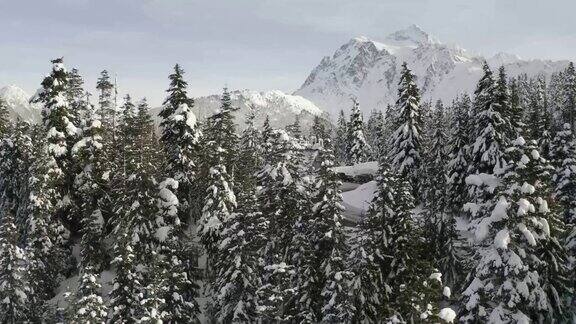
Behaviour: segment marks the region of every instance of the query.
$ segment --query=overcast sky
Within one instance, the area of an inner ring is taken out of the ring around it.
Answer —
[[[363,35],[379,40],[390,33],[414,23],[443,42],[456,44],[478,53],[490,55],[500,51],[517,54],[523,58],[576,59],[576,0],[488,0],[476,1],[452,0],[146,0],[0,0],[0,86],[15,84],[32,94],[49,71],[51,58],[64,56],[67,67],[77,67],[86,79],[88,91],[92,91],[99,71],[107,69],[117,74],[121,92],[129,92],[136,97],[147,96],[154,106],[161,102],[168,82],[166,78],[175,62],[184,66],[193,96],[219,93],[225,84],[232,89],[245,88],[257,90],[279,89],[289,93],[296,90],[323,56],[328,55],[352,37]]]

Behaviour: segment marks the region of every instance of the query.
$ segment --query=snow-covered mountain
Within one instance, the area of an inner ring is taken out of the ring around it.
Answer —
[[[314,116],[325,116],[325,113],[312,102],[300,96],[287,94],[280,91],[273,91],[261,92],[246,90],[231,91],[231,98],[234,106],[240,108],[235,113],[240,130],[244,128],[246,117],[248,113],[253,111],[256,117],[256,123],[258,127],[262,125],[266,116],[269,116],[272,127],[281,128],[293,123],[298,115],[300,119],[300,123],[303,130],[308,130],[312,123]],[[41,120],[41,110],[38,105],[29,103],[30,96],[23,90],[10,84],[0,89],[0,96],[7,104],[10,116],[14,121],[18,118],[34,123]],[[212,95],[203,97],[195,98],[195,112],[200,119],[206,118],[220,107],[220,95]],[[159,123],[157,115],[161,108],[153,108],[151,112],[155,120]]]
[[[8,85],[0,89],[0,97],[6,102],[9,112],[11,118],[15,120],[19,118],[24,121],[32,122],[36,122],[40,120],[41,111],[39,106],[35,104],[30,104],[29,101],[30,97],[25,91],[18,87],[13,85]]]
[[[334,118],[341,108],[348,112],[352,106],[351,98],[358,98],[362,112],[367,113],[373,109],[384,109],[386,105],[394,103],[397,96],[400,66],[405,61],[416,76],[418,85],[422,93],[423,100],[432,100],[441,99],[448,102],[462,92],[472,93],[482,73],[482,65],[485,59],[494,68],[504,65],[510,77],[523,73],[534,75],[541,73],[548,75],[566,67],[568,61],[530,60],[523,60],[515,55],[500,53],[490,58],[485,58],[467,51],[457,46],[444,44],[428,34],[416,25],[412,25],[405,29],[394,32],[380,41],[373,40],[365,37],[357,37],[342,46],[330,57],[324,57],[295,94],[309,99]]]
[[[293,123],[298,115],[300,118],[300,124],[303,131],[308,131],[311,125],[315,116],[323,116],[326,114],[312,102],[300,96],[286,94],[277,90],[264,92],[260,92],[248,90],[237,90],[231,92],[231,98],[233,106],[239,108],[235,112],[236,122],[240,130],[244,129],[246,117],[252,111],[255,115],[255,121],[256,127],[261,127],[267,115],[269,117],[271,126],[275,128],[282,128]],[[220,107],[220,95],[213,95],[203,97],[195,98],[195,106],[194,111],[200,120],[210,116]],[[160,108],[153,109],[153,114],[156,116]]]

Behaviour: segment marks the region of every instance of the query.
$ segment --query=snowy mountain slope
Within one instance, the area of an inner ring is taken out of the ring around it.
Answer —
[[[256,115],[255,122],[256,127],[261,127],[266,117],[269,116],[271,126],[274,128],[283,128],[295,122],[296,116],[300,116],[300,125],[303,132],[307,132],[311,126],[315,116],[323,116],[324,112],[310,101],[300,96],[286,94],[278,90],[264,92],[260,92],[248,90],[231,91],[231,97],[233,106],[239,108],[234,114],[236,118],[236,123],[240,130],[244,129],[246,117],[251,111]],[[212,95],[203,97],[195,98],[195,104],[194,111],[199,119],[202,120],[213,114],[220,106],[220,95]],[[152,112],[156,119],[160,108],[154,108]]]
[[[28,103],[30,97],[25,91],[18,87],[13,85],[8,85],[0,89],[0,97],[6,102],[9,112],[11,118],[15,120],[19,118],[25,121],[32,122],[38,122],[41,117],[41,109],[37,105]]]
[[[457,46],[443,44],[414,24],[405,29],[395,32],[384,38],[381,42],[362,37],[354,38],[342,46],[330,57],[324,57],[319,64],[310,74],[299,90],[294,93],[310,100],[330,114],[333,119],[340,110],[349,111],[352,105],[351,98],[356,97],[359,101],[361,109],[365,114],[374,109],[384,109],[386,105],[394,103],[397,96],[400,66],[405,61],[417,77],[417,82],[422,93],[423,100],[432,100],[441,99],[448,102],[462,92],[473,93],[477,81],[481,76],[484,57],[469,52]],[[533,75],[543,73],[547,76],[566,67],[568,61],[523,60],[513,55],[500,53],[486,60],[494,68],[504,64],[509,76],[515,76],[522,73]]]

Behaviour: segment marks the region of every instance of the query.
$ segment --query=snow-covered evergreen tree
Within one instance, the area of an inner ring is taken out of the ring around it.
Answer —
[[[257,252],[259,239],[259,235],[256,220],[261,216],[253,207],[247,206],[246,210],[232,213],[223,222],[220,238],[213,268],[217,271],[213,289],[215,294],[214,299],[215,318],[221,323],[255,322],[258,318],[256,313],[258,302],[256,292],[261,286],[261,279],[259,275],[259,260]]]
[[[393,169],[401,178],[409,181],[414,190],[418,190],[420,186],[420,182],[417,171],[420,167],[421,161],[421,132],[422,120],[420,114],[420,98],[419,91],[415,82],[415,77],[404,62],[402,66],[401,77],[398,91],[399,97],[396,103],[395,111],[393,115],[395,119],[394,124],[394,132],[391,138],[391,150],[389,154]]]
[[[255,127],[254,123],[255,115],[250,113],[246,118],[246,127],[241,135],[239,145],[239,151],[237,154],[235,181],[237,188],[237,198],[239,206],[244,206],[253,202],[253,197],[257,183],[256,174],[262,168],[264,149],[262,146],[264,145],[262,137],[260,133]]]
[[[61,213],[61,217],[67,221],[71,227],[75,229],[79,228],[80,218],[70,213],[74,206],[70,206],[73,201],[70,196],[72,191],[75,174],[71,151],[72,146],[76,143],[79,130],[73,122],[73,115],[70,110],[71,108],[66,97],[66,90],[68,82],[67,73],[61,57],[52,61],[52,71],[42,82],[42,87],[38,92],[35,101],[43,104],[42,113],[43,124],[46,131],[46,137],[48,141],[48,148],[49,152],[54,159],[62,174],[61,181],[57,187],[61,194],[59,200],[56,204]]]
[[[186,222],[190,215],[190,202],[193,201],[192,197],[198,189],[195,180],[198,172],[197,168],[200,151],[200,139],[201,133],[198,127],[196,117],[192,110],[194,106],[194,100],[188,97],[187,90],[187,84],[183,77],[184,72],[179,65],[175,65],[173,74],[169,75],[170,85],[168,95],[163,104],[162,110],[159,115],[162,119],[160,126],[162,130],[161,141],[167,162],[166,171],[167,176],[175,179],[178,183],[177,197],[180,203],[179,207],[180,219]]]
[[[26,267],[26,256],[21,248],[17,245],[18,241],[18,233],[14,220],[14,216],[9,212],[3,214],[0,220],[0,322],[5,323],[22,323],[33,319],[33,315],[30,308],[30,299],[32,292],[29,282],[28,271]]]
[[[358,163],[365,162],[369,158],[371,151],[370,147],[366,140],[364,133],[364,124],[362,114],[359,109],[359,105],[357,100],[353,100],[353,107],[350,116],[350,120],[347,124],[347,151],[348,163],[352,165]]]
[[[554,199],[559,202],[564,212],[564,220],[569,224],[576,224],[576,145],[570,125],[567,123],[563,125],[563,129],[556,134],[553,145],[553,162],[556,170],[553,177],[554,185]]]
[[[106,322],[108,311],[100,292],[101,288],[101,284],[98,281],[98,276],[94,269],[90,265],[82,268],[79,285],[74,302],[71,308],[70,321],[72,323],[87,323],[102,324]]]
[[[82,251],[81,251],[83,267],[91,267],[96,271],[100,271],[103,261],[103,247],[102,245],[104,220],[101,208],[102,200],[107,192],[107,178],[104,176],[107,171],[106,156],[103,145],[102,131],[103,132],[99,114],[93,110],[91,110],[85,127],[82,132],[82,139],[77,142],[72,148],[72,154],[75,159],[76,164],[80,167],[80,171],[76,176],[74,183],[74,187],[77,193],[76,195],[79,199],[79,208],[81,214]]]
[[[576,126],[576,70],[572,61],[568,66],[562,74],[562,86],[561,90],[562,100],[562,115],[563,123],[568,123],[573,130]]]
[[[238,137],[236,133],[236,128],[234,122],[234,117],[232,113],[238,109],[232,105],[230,94],[225,87],[222,95],[220,108],[211,116],[207,118],[204,134],[204,168],[207,175],[210,168],[219,163],[223,163],[232,178],[235,173],[235,167],[234,163],[237,151]],[[216,152],[216,147],[219,147],[222,151]]]
[[[44,302],[53,297],[54,289],[58,287],[60,281],[68,270],[70,251],[65,244],[69,236],[60,219],[54,217],[56,208],[54,202],[59,194],[57,185],[61,173],[55,161],[48,151],[48,146],[45,140],[43,131],[36,131],[34,136],[32,153],[33,159],[27,168],[26,189],[22,200],[23,202],[19,214],[25,215],[25,249],[29,264],[30,282],[34,292],[31,307],[39,317],[43,312]]]
[[[259,251],[264,263],[264,268],[267,272],[263,280],[263,286],[261,294],[265,296],[260,298],[264,303],[260,306],[264,313],[274,319],[290,319],[296,309],[292,308],[284,309],[283,305],[287,302],[294,293],[292,272],[297,273],[292,264],[294,254],[300,252],[302,241],[295,242],[295,233],[302,233],[301,221],[307,217],[306,209],[308,200],[301,177],[301,155],[298,144],[283,130],[274,130],[271,134],[269,153],[265,160],[265,164],[258,175],[258,180],[261,187],[257,193],[257,197],[259,208],[263,215],[269,215],[265,228],[265,234],[269,239]]]
[[[313,214],[311,221],[313,229],[312,236],[308,237],[314,245],[314,267],[317,267],[318,278],[316,282],[310,282],[309,288],[321,288],[320,293],[322,304],[314,300],[310,301],[321,305],[318,314],[320,315],[318,319],[324,322],[348,322],[352,320],[354,309],[348,283],[352,276],[352,272],[347,268],[346,259],[348,251],[342,226],[342,219],[343,207],[340,192],[340,183],[331,168],[335,165],[331,144],[328,139],[320,155],[321,164],[315,188]],[[319,297],[313,293],[307,297],[315,299]]]
[[[116,109],[113,96],[114,96],[114,84],[111,82],[109,74],[107,70],[103,70],[100,74],[96,84],[96,88],[99,92],[98,97],[98,102],[102,119],[102,123],[107,135],[112,135],[115,130],[116,124]]]
[[[345,117],[343,110],[340,110],[337,122],[334,141],[334,148],[337,164],[344,165],[347,161],[347,154],[348,156],[347,149],[348,145],[347,144],[348,124]]]
[[[136,270],[137,261],[132,246],[132,238],[126,233],[118,238],[113,250],[114,258],[111,263],[116,267],[116,276],[114,280],[113,288],[110,294],[110,301],[109,306],[111,315],[110,320],[111,323],[134,323],[138,319],[137,315],[141,312],[140,303],[143,297],[143,281],[142,274]]]
[[[198,295],[197,277],[196,270],[189,267],[189,263],[185,261],[189,247],[186,241],[190,239],[184,233],[183,225],[178,217],[179,201],[176,195],[179,183],[174,178],[167,178],[159,184],[158,208],[159,212],[155,222],[160,225],[155,234],[156,238],[159,242],[159,268],[166,276],[165,286],[162,291],[164,302],[159,309],[166,314],[165,320],[169,322],[182,323],[195,322],[200,311],[198,304],[195,299]]]
[[[382,133],[382,130],[385,126],[384,114],[379,110],[372,110],[369,118],[366,124],[366,138],[369,145],[372,149],[372,158],[378,161],[379,157],[378,149],[380,146],[379,140]]]
[[[446,166],[445,201],[445,215],[441,232],[443,237],[440,248],[443,252],[438,261],[438,267],[443,275],[444,280],[447,285],[456,288],[463,277],[463,266],[466,262],[462,262],[465,258],[462,257],[462,243],[459,239],[459,234],[455,227],[456,225],[456,217],[463,215],[463,207],[467,200],[467,186],[465,180],[467,174],[468,162],[469,122],[470,100],[468,96],[464,95],[454,102],[452,106],[452,119],[449,124],[451,131],[450,139],[447,146],[448,150],[448,162]]]
[[[548,294],[554,290],[545,288],[546,277],[542,274],[555,265],[544,263],[539,253],[540,248],[552,238],[547,215],[549,210],[543,185],[549,171],[546,161],[541,157],[534,142],[526,142],[520,137],[513,141],[508,153],[511,158],[511,164],[504,176],[504,183],[499,195],[492,200],[491,211],[476,223],[474,228],[476,265],[470,283],[463,293],[465,312],[464,321],[486,321],[491,323],[512,322],[549,321],[556,317],[550,308],[557,296]]]
[[[484,66],[484,75],[480,80],[475,91],[475,95],[473,111],[474,120],[473,121],[474,128],[472,131],[470,173],[480,173],[493,174],[498,172],[504,168],[506,163],[505,161],[504,152],[507,146],[507,136],[510,132],[509,122],[504,111],[508,108],[501,105],[502,99],[497,97],[498,91],[498,84],[495,82],[491,71],[486,63]]]
[[[208,183],[209,185],[206,191],[204,207],[203,208],[198,230],[201,240],[209,254],[214,255],[217,248],[217,243],[220,239],[220,233],[222,229],[222,222],[229,218],[231,214],[237,206],[235,194],[230,185],[231,180],[226,168],[223,164],[224,157],[221,157],[218,164],[216,164],[210,168]],[[218,146],[213,149],[221,154],[224,150]]]
[[[324,139],[328,138],[330,134],[329,125],[326,125],[326,121],[319,116],[314,116],[313,123],[313,124],[310,131],[311,139],[311,140],[313,144],[317,144],[321,143]]]

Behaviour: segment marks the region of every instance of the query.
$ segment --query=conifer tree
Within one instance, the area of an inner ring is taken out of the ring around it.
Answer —
[[[256,221],[261,216],[254,207],[247,206],[245,210],[232,213],[223,222],[221,236],[216,254],[214,268],[217,273],[213,289],[215,294],[214,299],[215,318],[222,323],[253,322],[258,319],[257,312],[258,301],[257,294],[257,289],[261,287],[259,272],[260,267],[257,252],[258,248],[257,244],[260,240]]]
[[[466,190],[467,186],[465,180],[467,174],[468,162],[469,122],[470,100],[468,96],[464,95],[453,103],[452,109],[453,113],[450,128],[452,131],[448,145],[448,162],[446,168],[446,181],[445,220],[443,224],[443,239],[440,248],[443,252],[443,254],[438,261],[438,266],[448,286],[457,287],[462,277],[462,268],[465,264],[462,260],[462,251],[455,225],[455,217],[459,216],[463,214],[463,207],[467,200]]]
[[[177,63],[174,68],[174,73],[169,76],[170,86],[167,91],[168,95],[163,104],[162,110],[159,115],[162,119],[160,126],[162,130],[161,141],[167,162],[166,171],[167,176],[175,179],[178,183],[177,197],[180,203],[179,208],[180,217],[182,221],[187,221],[191,212],[189,204],[198,188],[194,178],[197,176],[198,158],[200,151],[200,139],[201,133],[198,127],[196,117],[192,110],[194,106],[194,100],[188,97],[187,90],[187,84],[183,77],[184,72]]]
[[[264,304],[259,306],[273,319],[292,319],[294,307],[284,308],[283,305],[294,295],[293,282],[299,278],[293,278],[296,273],[295,265],[291,264],[295,256],[303,245],[301,240],[294,241],[296,233],[303,233],[302,222],[307,217],[308,197],[304,191],[299,189],[306,186],[300,177],[301,171],[301,155],[298,144],[292,140],[284,130],[274,130],[271,134],[269,153],[265,160],[265,164],[258,175],[258,182],[261,187],[257,194],[258,206],[263,215],[274,215],[266,221],[265,234],[269,239],[259,251],[263,261],[265,272],[261,294],[266,297],[260,297]]]
[[[352,272],[348,270],[345,262],[348,251],[341,222],[343,210],[342,199],[340,193],[340,183],[337,179],[336,174],[330,169],[335,165],[330,141],[328,139],[321,153],[321,164],[315,189],[312,224],[314,230],[311,238],[315,249],[313,266],[318,267],[318,280],[309,284],[312,289],[315,284],[322,288],[319,292],[322,301],[318,319],[324,322],[347,322],[351,320],[354,313],[351,297],[349,291],[348,282],[352,277]],[[319,298],[314,294],[310,294],[309,298]]]
[[[348,163],[353,164],[365,162],[370,155],[370,147],[367,142],[364,133],[364,125],[361,112],[360,113],[358,101],[354,100],[349,122],[347,125],[347,143]]]
[[[532,140],[537,140],[542,153],[546,153],[545,156],[549,157],[550,142],[551,118],[547,108],[547,103],[545,89],[546,85],[543,76],[539,76],[537,79],[532,81],[531,84],[528,102],[527,120],[526,124],[531,126],[526,128],[527,132],[526,137]]]
[[[106,158],[106,153],[103,148],[102,127],[99,114],[93,110],[90,110],[87,123],[82,133],[83,137],[72,148],[72,154],[76,160],[76,164],[80,166],[80,171],[76,176],[74,184],[75,189],[79,198],[79,209],[82,214],[81,224],[82,240],[82,262],[84,267],[91,267],[95,271],[99,271],[102,265],[104,252],[102,244],[104,219],[101,207],[104,196],[107,191],[107,183],[104,176],[107,171]]]
[[[301,128],[300,123],[300,115],[296,115],[293,123],[285,127],[288,134],[292,137],[297,140],[300,140],[302,136]]]
[[[556,296],[547,294],[560,286],[547,291],[545,287],[546,277],[543,275],[551,265],[543,262],[539,253],[542,246],[552,238],[547,217],[549,212],[544,185],[549,169],[546,162],[540,155],[534,142],[526,143],[521,136],[513,142],[509,152],[511,163],[504,176],[504,185],[498,196],[493,199],[491,205],[492,212],[484,216],[474,227],[475,242],[475,258],[478,264],[473,270],[472,279],[463,294],[465,310],[464,321],[486,321],[492,323],[514,321],[512,322],[548,321],[555,317],[550,307]]]
[[[82,272],[80,278],[80,282],[74,303],[72,308],[71,323],[105,323],[107,318],[107,308],[100,294],[101,285],[98,282],[97,275],[91,266],[87,266],[82,269]]]
[[[348,124],[345,117],[343,110],[340,110],[339,116],[337,122],[334,143],[334,148],[335,152],[336,160],[339,165],[344,165],[347,161],[347,144]]]
[[[157,323],[162,323],[168,317],[168,313],[162,309],[166,301],[161,297],[164,295],[167,284],[166,280],[168,280],[166,269],[160,265],[161,263],[161,257],[156,252],[152,252],[150,258],[149,271],[148,276],[150,277],[146,286],[143,292],[143,298],[141,302],[142,312],[139,317],[137,323],[148,323],[152,324]]]
[[[34,313],[38,315],[42,314],[45,301],[53,297],[54,292],[63,276],[67,272],[68,258],[70,251],[65,245],[68,235],[60,219],[53,217],[56,209],[54,202],[59,193],[56,186],[61,175],[60,170],[50,153],[42,131],[36,131],[33,141],[33,159],[28,166],[25,196],[20,212],[26,217],[25,231],[25,250],[28,257],[30,282],[34,292],[34,297],[31,301]]]
[[[399,84],[399,97],[396,103],[394,115],[395,118],[394,125],[395,130],[391,138],[391,145],[390,158],[393,170],[397,173],[401,179],[405,179],[409,181],[414,190],[418,190],[420,183],[417,173],[421,163],[421,133],[422,120],[420,114],[420,98],[419,91],[415,83],[415,77],[404,62],[402,66],[401,77]]]
[[[470,173],[481,173],[494,174],[505,167],[505,159],[504,154],[507,144],[507,136],[510,132],[507,117],[503,110],[508,108],[502,106],[503,99],[498,97],[498,85],[494,80],[490,69],[486,63],[484,66],[484,74],[479,82],[475,91],[475,99],[473,113],[475,117],[474,122],[474,128],[472,132]]]
[[[231,214],[237,206],[236,197],[231,186],[231,179],[224,164],[224,149],[218,146],[212,148],[217,156],[219,154],[218,163],[212,166],[209,171],[208,188],[207,188],[201,217],[198,230],[201,240],[209,255],[209,259],[213,259],[217,250],[217,244],[219,240],[223,222],[230,217]]]
[[[264,150],[262,146],[265,145],[261,135],[255,127],[254,122],[255,115],[251,114],[246,117],[246,127],[241,135],[239,145],[239,151],[237,155],[235,181],[238,189],[237,198],[239,207],[248,204],[253,203],[252,199],[255,192],[256,184],[256,174],[262,167]]]
[[[576,224],[576,144],[569,124],[565,123],[562,131],[557,132],[553,145],[553,152],[555,171],[553,178],[554,186],[554,198],[561,205],[564,212],[564,219],[567,224]]]
[[[185,236],[183,225],[178,217],[179,201],[176,195],[179,183],[175,179],[167,178],[159,184],[158,209],[159,213],[155,221],[161,225],[154,234],[159,243],[159,260],[158,269],[167,276],[161,297],[165,300],[159,309],[166,314],[165,319],[170,322],[181,323],[186,323],[198,321],[197,316],[200,310],[196,300],[198,288],[194,281],[197,277],[195,270],[189,268],[188,263],[184,261],[188,247],[185,240],[190,239]]]
[[[136,270],[136,258],[131,242],[132,238],[128,234],[129,229],[125,228],[125,233],[118,238],[113,250],[114,258],[111,263],[116,267],[116,275],[113,288],[110,294],[110,307],[111,314],[110,323],[135,323],[138,315],[141,311],[140,304],[143,292],[143,279],[141,273]]]
[[[18,232],[14,223],[14,216],[9,212],[4,213],[0,221],[0,318],[0,322],[5,323],[17,323],[26,322],[32,314],[30,312],[30,299],[32,291],[28,281],[28,275],[26,267],[26,257],[23,250],[17,245],[18,237]]]
[[[319,116],[315,116],[314,115],[313,124],[310,131],[312,142],[315,144],[321,143],[324,139],[328,138],[330,134],[329,135],[330,131],[328,130],[324,120]]]
[[[204,156],[204,168],[206,173],[214,165],[221,163],[225,166],[227,171],[232,177],[235,173],[235,166],[234,164],[238,141],[238,137],[235,128],[233,112],[238,109],[232,105],[230,93],[225,87],[222,96],[220,109],[207,119],[204,134],[204,146],[206,146]],[[221,151],[217,153],[213,148],[220,147]]]
[[[112,135],[115,130],[116,126],[116,107],[114,106],[113,97],[114,84],[111,83],[109,74],[107,70],[103,70],[100,74],[100,76],[97,81],[96,88],[99,91],[98,102],[102,119],[103,128],[106,130],[106,134]]]
[[[60,192],[60,199],[56,202],[56,206],[58,206],[61,217],[68,222],[71,228],[75,229],[79,228],[80,219],[69,213],[75,206],[70,206],[73,201],[70,196],[72,191],[75,172],[71,152],[71,148],[75,144],[79,131],[74,121],[70,106],[66,97],[66,90],[68,83],[66,68],[64,67],[62,58],[52,60],[53,65],[51,73],[42,82],[42,88],[39,92],[35,101],[42,103],[43,107],[42,112],[43,124],[46,131],[46,135],[48,142],[48,150],[55,161],[62,174],[61,181],[57,186]]]
[[[379,157],[378,149],[380,146],[379,142],[381,133],[382,135],[382,130],[385,126],[384,114],[379,110],[372,110],[371,114],[366,124],[367,134],[366,138],[369,145],[372,149],[372,158],[377,160]]]
[[[568,123],[571,127],[572,130],[576,127],[575,123],[576,119],[576,70],[572,61],[568,66],[562,75],[563,76],[562,95],[563,100],[562,103],[562,113],[563,123]]]

